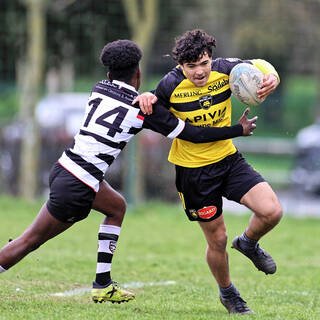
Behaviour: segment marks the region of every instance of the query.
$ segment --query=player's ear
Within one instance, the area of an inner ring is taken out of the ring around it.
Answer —
[[[111,81],[112,81],[112,79],[109,71],[107,74],[108,79]]]

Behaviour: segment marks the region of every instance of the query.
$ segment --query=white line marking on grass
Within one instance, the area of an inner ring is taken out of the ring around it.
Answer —
[[[163,286],[172,285],[176,284],[176,281],[164,281],[160,282],[150,282],[146,283],[140,282],[133,282],[126,284],[123,285],[124,288],[138,288],[150,286]]]
[[[163,286],[172,285],[176,284],[176,281],[164,281],[160,282],[150,282],[146,283],[140,282],[133,282],[125,284],[123,284],[124,289],[125,288],[139,288],[151,286]],[[89,288],[79,288],[68,291],[63,292],[59,292],[51,294],[51,296],[62,297],[69,297],[77,295],[81,295],[90,292],[92,288],[91,287]]]
[[[286,295],[290,294],[297,295],[307,296],[312,294],[312,293],[304,291],[292,291],[282,290],[284,291],[276,290],[268,290],[265,292],[273,294],[277,293],[276,294]]]
[[[63,292],[59,292],[51,294],[51,296],[64,297],[79,295],[81,295],[90,292],[91,288],[79,288],[72,290]]]

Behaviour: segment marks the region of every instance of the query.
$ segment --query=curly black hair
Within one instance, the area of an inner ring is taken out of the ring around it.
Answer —
[[[100,60],[103,65],[109,69],[110,76],[113,80],[130,81],[134,73],[137,69],[139,67],[139,63],[142,57],[142,51],[135,42],[128,40],[118,40],[109,43],[103,48],[100,56]]]
[[[185,32],[182,36],[175,38],[175,45],[172,51],[173,57],[180,64],[187,62],[196,62],[206,51],[210,58],[212,56],[213,48],[217,47],[216,46],[216,42],[215,38],[209,35],[204,31],[200,29],[197,29]]]

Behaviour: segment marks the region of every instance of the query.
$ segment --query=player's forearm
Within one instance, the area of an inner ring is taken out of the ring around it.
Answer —
[[[199,143],[212,142],[216,141],[229,139],[244,135],[243,134],[243,128],[241,124],[239,124],[229,127],[197,127],[186,123],[185,127],[182,131],[177,137],[177,138],[189,141],[195,143]]]

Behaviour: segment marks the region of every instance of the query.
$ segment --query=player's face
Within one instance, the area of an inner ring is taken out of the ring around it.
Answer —
[[[184,71],[186,76],[195,86],[200,87],[205,86],[209,78],[211,70],[211,66],[212,58],[208,56],[210,55],[206,52],[204,54],[200,56],[199,60],[195,62],[186,62],[181,65],[180,65],[183,70]]]

